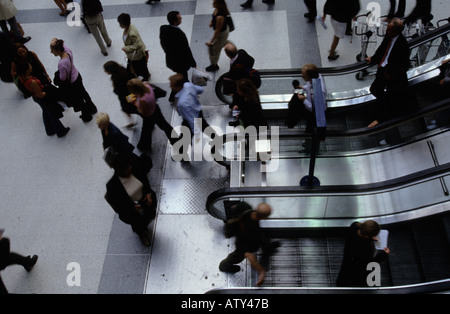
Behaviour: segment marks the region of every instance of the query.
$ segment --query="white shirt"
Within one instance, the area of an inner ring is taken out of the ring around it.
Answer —
[[[388,60],[393,47],[394,46],[397,39],[398,39],[399,35],[398,35],[392,39],[391,44],[389,48],[388,52],[384,60],[380,66],[383,67],[384,67],[388,64]]]

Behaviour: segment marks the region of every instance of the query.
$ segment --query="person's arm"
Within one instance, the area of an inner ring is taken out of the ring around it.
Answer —
[[[50,83],[52,82],[52,81],[46,70],[46,69],[38,57],[36,53],[32,51],[31,53],[33,54],[37,61],[40,65],[43,71],[43,72],[46,76]]]
[[[258,279],[256,284],[254,285],[257,286],[261,286],[265,279],[265,275],[266,271],[264,267],[259,263],[255,254],[253,253],[246,252],[245,255],[245,256],[250,263],[253,269],[254,268],[258,273]]]

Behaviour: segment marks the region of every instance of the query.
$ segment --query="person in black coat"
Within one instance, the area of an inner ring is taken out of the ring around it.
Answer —
[[[182,22],[181,14],[177,11],[172,11],[167,14],[167,19],[170,25],[162,25],[160,28],[160,43],[166,55],[166,64],[168,68],[175,72],[183,75],[185,81],[188,81],[188,70],[192,67],[196,67],[197,65],[190,48],[189,43],[185,34],[180,28],[179,26]],[[169,97],[169,101],[174,101],[174,95],[173,91]]]
[[[131,225],[133,232],[137,233],[142,242],[145,246],[150,246],[150,240],[147,233],[147,225],[155,218],[156,214],[157,201],[156,194],[151,188],[146,172],[141,169],[134,163],[132,163],[131,157],[127,154],[119,154],[114,157],[113,166],[115,172],[111,179],[106,183],[106,193],[105,197],[107,201],[114,210],[119,215],[119,219],[125,223]]]
[[[30,271],[36,263],[38,258],[38,255],[29,256],[25,257],[19,254],[10,251],[10,240],[7,238],[3,238],[0,231],[0,270],[4,270],[7,266],[14,265],[20,265],[24,267],[26,271]],[[8,294],[8,291],[0,276],[0,294]]]
[[[401,104],[409,104],[404,99],[407,95],[408,82],[407,71],[410,65],[409,55],[410,55],[408,44],[406,39],[402,33],[404,26],[400,18],[393,18],[389,23],[387,28],[385,37],[373,56],[365,59],[372,64],[378,64],[378,68],[376,77],[370,88],[370,92],[377,98],[377,104],[374,111],[373,122],[367,127],[373,127],[381,121],[389,119],[391,117],[404,113],[405,109]]]
[[[344,251],[344,255],[340,271],[337,278],[336,285],[342,287],[367,287],[367,277],[369,273],[367,270],[367,265],[372,262],[380,263],[387,258],[391,250],[387,249],[376,251],[374,242],[380,231],[380,227],[376,221],[368,220],[362,223],[356,222],[351,224],[346,240]]]

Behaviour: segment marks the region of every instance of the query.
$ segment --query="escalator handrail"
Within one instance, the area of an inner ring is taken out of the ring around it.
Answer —
[[[335,130],[326,130],[325,134],[325,138],[347,138],[378,134],[407,122],[412,121],[429,114],[450,108],[450,98],[446,98],[429,105],[421,108],[415,111],[399,117],[383,122],[372,128],[365,127],[361,128],[341,131]],[[305,139],[312,138],[313,134],[305,131],[301,132],[285,131],[282,130],[278,132],[279,139],[286,139],[290,138],[301,139]],[[233,134],[222,134],[222,143],[225,144],[232,140],[234,140],[240,136],[237,132]],[[229,167],[229,162],[225,158],[214,160],[222,166]],[[272,133],[269,128],[267,132],[267,138],[270,139]]]
[[[236,295],[249,294],[272,294],[270,295],[283,294],[285,295],[290,294],[405,294],[428,293],[433,293],[446,292],[450,291],[450,279],[444,279],[435,281],[399,286],[375,287],[370,288],[336,287],[253,287],[230,287],[216,288],[206,291],[205,294],[232,294]]]
[[[324,67],[318,69],[319,73],[326,76],[330,75],[343,75],[359,71],[368,68],[374,64],[369,64],[365,61],[360,62],[344,66],[334,67]],[[450,32],[450,23],[442,26],[426,33],[407,42],[410,50],[416,48],[424,43],[438,38],[449,32]],[[291,69],[263,69],[259,70],[261,77],[288,76],[299,76],[301,73],[301,68],[295,68]]]
[[[277,195],[281,196],[298,195],[306,195],[310,196],[319,194],[332,196],[333,195],[351,194],[374,193],[399,188],[406,185],[426,180],[430,180],[444,175],[450,173],[450,162],[396,178],[373,183],[349,185],[300,186],[276,186],[254,187],[239,187],[225,188],[217,190],[208,195],[206,203],[206,209],[211,216],[216,217],[211,211],[211,206],[220,199],[227,198],[236,198],[254,196],[262,196]]]

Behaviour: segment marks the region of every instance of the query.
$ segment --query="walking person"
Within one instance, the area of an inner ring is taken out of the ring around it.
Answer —
[[[236,265],[247,259],[253,269],[258,272],[258,278],[256,286],[261,286],[265,279],[268,259],[275,251],[279,244],[278,242],[270,242],[263,234],[259,224],[260,221],[268,218],[272,211],[271,206],[265,203],[259,204],[254,211],[251,206],[245,202],[241,202],[234,206],[233,210],[240,212],[227,221],[225,227],[225,234],[226,238],[236,237],[235,243],[237,248],[219,263],[219,270],[223,272],[235,273],[240,271],[240,266]],[[258,261],[256,253],[261,247],[263,254],[261,261]]]
[[[10,26],[14,41],[22,43],[28,42],[32,38],[28,36],[23,37],[21,29],[15,17],[18,12],[17,8],[11,0],[0,0],[0,26],[3,32],[9,35],[9,31],[7,27],[7,22]]]
[[[229,32],[229,28],[226,21],[226,17],[230,14],[225,0],[213,0],[213,5],[214,9],[211,20],[209,25],[213,30],[213,37],[206,44],[208,47],[210,63],[212,63],[204,70],[211,72],[217,71],[219,68],[218,63],[221,51],[223,47],[227,44],[228,40]]]
[[[10,251],[10,239],[2,237],[2,230],[0,230],[0,271],[11,265],[19,265],[23,266],[26,271],[29,272],[32,270],[38,259],[38,255],[28,256],[23,256],[17,253]],[[8,294],[9,293],[2,280],[0,276],[0,295]]]
[[[154,91],[151,85],[147,82],[142,82],[141,80],[134,78],[129,81],[127,85],[129,90],[136,98],[131,101],[136,107],[143,120],[143,122],[140,139],[136,147],[140,150],[150,150],[152,145],[152,131],[155,124],[164,132],[172,145],[178,140],[178,136],[171,125],[166,120],[163,115],[159,106],[156,102]]]
[[[170,11],[167,15],[167,19],[170,25],[162,25],[160,28],[160,43],[166,55],[166,66],[176,73],[181,73],[186,81],[189,81],[188,76],[188,70],[193,67],[196,68],[197,64],[194,58],[186,36],[179,26],[182,22],[182,15],[177,11]],[[172,91],[169,97],[170,102],[174,102],[174,94]]]
[[[65,1],[66,0],[54,0],[55,4],[60,8],[61,12],[59,14],[60,16],[64,16],[68,15],[67,9],[67,5]],[[70,2],[72,2],[71,0]]]
[[[130,93],[127,85],[128,81],[135,77],[126,68],[114,61],[108,61],[103,66],[106,73],[110,75],[113,87],[113,91],[117,96],[121,105],[121,109],[127,116],[129,123],[126,127],[130,128],[135,126],[135,122],[131,119],[131,114],[139,114],[136,107],[131,103],[128,102],[126,98]]]
[[[59,137],[63,137],[69,132],[70,128],[64,126],[59,119],[62,115],[61,109],[60,105],[56,101],[56,97],[51,94],[51,90],[45,89],[44,85],[42,85],[40,81],[31,75],[32,71],[32,67],[29,63],[23,62],[17,66],[17,74],[25,89],[29,92],[33,99],[42,109],[42,115],[46,133],[49,137],[55,134]]]
[[[148,59],[145,45],[136,27],[131,23],[131,19],[130,15],[126,13],[123,13],[118,16],[118,21],[119,25],[123,30],[123,36],[124,47],[121,48],[125,52],[128,59],[127,68],[137,77],[141,76],[143,81],[148,81],[151,75],[147,67]]]
[[[101,52],[105,56],[109,56],[104,43],[106,43],[107,47],[111,47],[112,41],[109,36],[105,25],[102,13],[103,12],[103,8],[100,0],[83,0],[82,4],[84,15],[84,19],[90,31],[94,37],[99,47]]]
[[[60,57],[58,64],[58,70],[55,74],[54,83],[60,87],[60,97],[69,107],[73,107],[75,112],[81,111],[81,116],[80,117],[84,122],[88,122],[92,120],[92,116],[97,112],[97,108],[92,101],[90,96],[84,87],[81,75],[74,64],[73,52],[66,46],[64,44],[64,40],[55,38],[51,42],[50,47],[51,53],[55,56]]]
[[[324,6],[324,13],[322,17],[322,21],[325,22],[327,14],[331,16],[331,24],[333,28],[334,32],[333,40],[331,46],[328,57],[328,61],[333,61],[339,58],[339,54],[336,54],[336,49],[339,43],[340,39],[345,38],[348,23],[355,17],[360,10],[360,0],[327,0]]]
[[[115,171],[113,175],[106,185],[106,193],[105,198],[110,205],[118,215],[120,220],[130,225],[132,229],[139,237],[142,243],[147,247],[151,245],[147,227],[156,216],[157,200],[156,193],[151,187],[147,176],[147,172],[143,171],[133,163],[130,155],[125,153],[115,156],[112,164]]]

